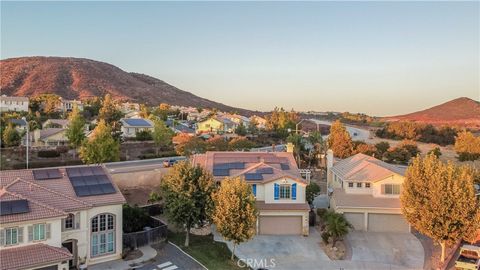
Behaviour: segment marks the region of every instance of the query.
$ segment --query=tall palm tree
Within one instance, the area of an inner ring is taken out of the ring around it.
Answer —
[[[345,217],[341,214],[332,212],[326,215],[326,230],[332,239],[332,247],[334,247],[337,241],[343,239],[344,236],[348,234],[349,230],[354,227],[345,219]]]

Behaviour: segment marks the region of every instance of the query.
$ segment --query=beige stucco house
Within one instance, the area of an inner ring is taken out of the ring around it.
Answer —
[[[34,130],[33,135],[33,141],[32,145],[35,146],[56,146],[65,145],[68,143],[68,139],[66,136],[66,129],[62,128],[46,128],[42,129],[38,129]]]
[[[0,177],[0,200],[1,204],[0,223],[0,269],[68,269],[83,264],[87,266],[102,262],[121,258],[122,248],[122,205],[126,200],[101,166],[78,166],[75,167],[9,171],[3,171]]]
[[[135,137],[138,132],[144,131],[148,131],[153,132],[154,126],[153,122],[151,120],[143,118],[122,118],[120,121],[122,125],[121,127],[122,135],[122,136],[126,138],[130,138]]]
[[[197,123],[197,130],[196,128],[197,133],[211,133],[218,134],[229,133],[233,133],[238,125],[238,124],[225,117],[213,117]]]
[[[274,152],[270,153],[260,152],[207,152],[206,154],[193,155],[192,162],[205,168],[212,173],[216,181],[220,182],[227,177],[243,177],[252,187],[253,192],[256,198],[256,205],[259,212],[257,222],[257,234],[274,235],[308,235],[309,229],[309,217],[308,215],[310,208],[305,199],[305,189],[309,182],[302,178],[292,153],[282,152]]]
[[[331,197],[330,206],[334,211],[342,213],[353,226],[355,230],[382,232],[410,232],[410,226],[401,214],[401,204],[399,198],[401,192],[404,179],[405,167],[389,164],[370,156],[362,154],[357,154],[346,159],[334,162],[333,153],[330,149],[327,153],[327,181]]]

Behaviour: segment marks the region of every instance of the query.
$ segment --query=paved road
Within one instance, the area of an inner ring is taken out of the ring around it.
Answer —
[[[351,126],[345,125],[346,128],[353,140],[365,141],[369,139],[370,135],[370,131],[366,129],[363,129]],[[311,121],[317,124],[325,125],[329,125],[329,126],[333,123],[329,121],[328,121],[313,119],[308,119]],[[328,134],[327,136],[324,137],[328,137]]]
[[[157,250],[158,254],[153,261],[143,265],[139,270],[203,270],[207,269],[200,264],[171,243],[167,243],[163,248]]]
[[[153,170],[157,169],[164,168],[163,163],[166,160],[172,159],[175,160],[184,160],[187,158],[182,156],[175,157],[169,157],[153,159],[141,160],[128,161],[118,162],[106,163],[104,164],[111,174],[122,173],[132,172],[139,171]]]

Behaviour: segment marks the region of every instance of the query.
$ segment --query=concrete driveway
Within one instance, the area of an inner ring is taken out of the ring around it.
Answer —
[[[403,267],[407,269],[423,269],[424,259],[424,252],[423,247],[418,239],[413,234],[407,233],[385,233],[365,232],[353,231],[348,234],[346,238],[350,245],[352,250],[351,262],[373,262],[386,264],[390,264]]]

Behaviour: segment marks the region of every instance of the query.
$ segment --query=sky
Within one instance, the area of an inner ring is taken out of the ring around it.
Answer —
[[[87,58],[110,63],[126,71],[148,74],[194,94],[232,106],[267,111],[276,106],[303,111],[340,111],[361,112],[378,116],[402,114],[426,108],[459,97],[465,96],[476,100],[480,100],[480,2],[197,2],[1,2],[1,59],[26,56],[62,56]]]

